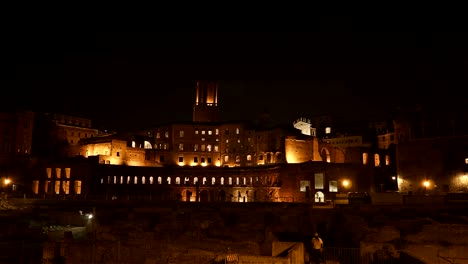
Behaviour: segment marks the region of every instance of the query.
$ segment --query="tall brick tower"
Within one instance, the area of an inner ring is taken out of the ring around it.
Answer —
[[[218,81],[208,80],[201,81],[196,81],[196,95],[195,102],[193,110],[193,122],[215,122],[219,121],[218,96]]]

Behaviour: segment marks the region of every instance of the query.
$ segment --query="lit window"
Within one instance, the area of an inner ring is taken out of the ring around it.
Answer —
[[[212,146],[211,145],[207,145],[207,151],[212,151]]]
[[[179,150],[183,150],[183,144],[179,144]]]
[[[214,145],[214,151],[217,152],[219,151],[218,146],[219,145]]]
[[[219,129],[215,129],[215,134],[218,135],[219,135]]]
[[[389,155],[386,155],[385,160],[386,160],[386,164],[387,166],[390,165],[390,159]]]
[[[201,133],[203,135],[205,135],[205,130],[202,130]]]
[[[180,132],[179,130],[179,135],[180,137],[184,137],[184,132],[182,129]]]
[[[374,163],[376,167],[379,166],[380,166],[380,158],[379,154],[374,154]]]
[[[310,192],[310,181],[300,181],[300,192],[306,192],[306,191],[308,188]]]
[[[212,130],[208,130],[208,135],[212,135]]]
[[[314,185],[315,189],[323,189],[324,187],[324,177],[323,173],[315,173],[314,177],[315,183]]]
[[[201,145],[201,151],[205,151],[205,145]]]
[[[468,164],[468,158],[465,158],[465,164]]]
[[[366,165],[368,162],[368,153],[364,153],[362,154],[363,160],[363,165]]]
[[[237,143],[241,143],[240,139],[237,139]]]
[[[168,138],[169,138],[169,132],[166,131],[165,133],[165,137]]]
[[[224,162],[226,162],[226,164],[229,160],[229,156],[225,155],[227,156],[224,156]]]
[[[236,128],[236,134],[239,134],[240,133],[240,129],[238,128]]]
[[[331,181],[327,184],[329,184],[328,190],[331,192],[338,192],[338,182],[336,181]]]
[[[197,135],[199,134],[199,130],[197,128],[195,131],[196,136]]]
[[[198,144],[195,144],[194,147],[194,151],[198,151]]]
[[[328,134],[332,133],[331,132],[331,127],[326,127],[325,129],[325,133]]]
[[[247,156],[247,161],[251,161],[252,157],[250,154],[248,155]]]

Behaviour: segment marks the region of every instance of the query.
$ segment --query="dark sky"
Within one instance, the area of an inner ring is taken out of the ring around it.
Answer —
[[[261,111],[267,110],[278,123],[291,122],[297,118],[327,113],[338,114],[352,120],[368,119],[380,116],[396,106],[417,100],[439,105],[453,105],[453,99],[466,103],[467,71],[467,31],[459,26],[459,21],[430,19],[394,20],[370,20],[357,17],[317,17],[301,30],[255,30],[250,31],[230,30],[201,30],[171,31],[166,29],[107,31],[102,28],[69,30],[36,27],[4,33],[9,44],[6,52],[7,74],[1,86],[12,90],[7,100],[3,100],[3,107],[19,107],[28,106],[38,110],[63,112],[93,118],[97,125],[107,125],[117,129],[143,128],[160,123],[191,120],[195,89],[193,80],[202,79],[221,79],[219,102],[224,120],[255,119]]]

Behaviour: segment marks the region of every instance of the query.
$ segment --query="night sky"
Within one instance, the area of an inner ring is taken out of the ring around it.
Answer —
[[[253,120],[263,111],[268,111],[277,123],[288,123],[298,118],[328,113],[341,115],[350,120],[367,120],[384,116],[397,106],[415,102],[422,102],[442,106],[466,103],[465,91],[467,86],[467,32],[455,26],[458,22],[430,20],[392,21],[372,21],[347,17],[320,17],[310,22],[310,26],[298,31],[271,30],[245,31],[234,30],[216,31],[125,30],[120,32],[97,29],[76,30],[40,29],[32,27],[27,30],[4,33],[8,40],[6,61],[8,68],[6,78],[2,79],[2,87],[12,89],[7,100],[3,100],[2,108],[12,107],[79,115],[93,119],[96,125],[119,129],[141,129],[156,124],[177,121],[191,121],[195,93],[194,81],[198,79],[220,79],[219,103],[223,120]]]

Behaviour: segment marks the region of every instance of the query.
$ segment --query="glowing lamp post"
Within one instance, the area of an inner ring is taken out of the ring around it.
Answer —
[[[427,180],[426,179],[423,183],[424,189],[424,193],[426,193],[428,186],[429,188],[430,182]]]
[[[344,179],[343,181],[342,179],[342,184],[343,188],[347,190],[348,189],[351,187],[351,181],[346,179]]]

